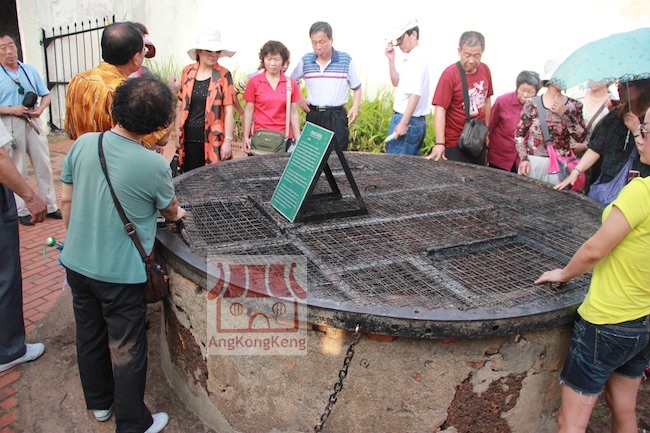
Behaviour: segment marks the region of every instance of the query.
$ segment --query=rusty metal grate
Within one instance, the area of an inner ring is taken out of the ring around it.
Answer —
[[[493,329],[511,329],[503,321],[525,328],[542,323],[551,326],[570,320],[588,285],[587,276],[559,288],[536,287],[532,283],[543,270],[563,266],[578,248],[599,227],[601,207],[578,194],[555,191],[548,186],[503,171],[451,162],[437,163],[422,158],[354,153],[346,153],[348,162],[369,211],[368,215],[310,223],[289,223],[268,203],[288,160],[283,156],[256,157],[222,163],[179,176],[175,181],[178,198],[188,211],[186,226],[191,243],[190,254],[205,258],[208,254],[273,255],[301,255],[307,257],[310,315],[326,323],[345,326],[360,319],[381,331],[399,329],[402,335],[427,335],[438,329],[445,333],[449,322],[465,323],[464,332],[490,333]],[[330,210],[355,199],[344,182],[344,174],[336,159],[331,159],[331,168],[343,195],[342,201],[326,200],[310,203],[311,209]],[[328,192],[327,182],[322,178],[315,192]]]
[[[191,243],[194,248],[205,248],[224,244],[243,243],[272,238],[278,236],[278,230],[271,224],[266,216],[248,198],[234,198],[226,200],[214,200],[199,204],[186,205],[187,216],[186,221],[186,230]]]

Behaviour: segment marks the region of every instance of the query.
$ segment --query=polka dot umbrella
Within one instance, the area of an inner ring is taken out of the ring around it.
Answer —
[[[604,38],[593,41],[581,47],[568,56],[553,74],[549,82],[564,90],[585,82],[586,80],[612,82],[616,81],[627,82],[650,78],[650,27],[622,33],[614,34]]]

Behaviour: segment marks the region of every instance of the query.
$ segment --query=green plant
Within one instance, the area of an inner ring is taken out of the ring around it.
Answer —
[[[360,105],[358,117],[355,122],[350,128],[350,139],[349,150],[376,153],[385,153],[385,147],[384,140],[387,136],[391,118],[393,114],[394,88],[388,85],[378,87],[373,98],[364,92]],[[433,123],[433,114],[426,115],[427,133],[420,154],[424,156],[429,154],[435,142],[435,131]],[[235,140],[241,140],[243,129],[241,116],[235,115]],[[233,73],[234,81],[237,82],[245,76],[236,69]],[[300,109],[301,126],[305,124],[306,114]],[[302,84],[301,92],[304,99],[307,95],[306,86]],[[348,109],[352,104],[351,97],[347,105]],[[245,105],[240,95],[241,105]]]
[[[153,73],[159,77],[162,81],[167,82],[171,76],[180,77],[182,70],[173,56],[166,58],[162,57],[158,60],[145,59],[144,66],[150,70]]]
[[[358,118],[350,128],[350,150],[377,153],[385,153],[385,145],[384,140],[388,134],[391,118],[393,114],[394,90],[392,86],[385,85],[378,88],[373,98],[369,98],[367,94],[363,95],[359,110]],[[433,122],[433,116],[430,114],[426,116],[427,128],[427,133],[420,154],[425,155],[429,154],[435,142],[435,132]],[[347,106],[351,106],[351,101]]]

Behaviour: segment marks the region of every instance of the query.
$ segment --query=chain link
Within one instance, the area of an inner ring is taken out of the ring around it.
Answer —
[[[333,392],[330,396],[327,404],[320,418],[320,422],[314,427],[314,432],[321,432],[326,420],[330,416],[333,406],[337,402],[338,396],[343,387],[343,382],[347,375],[350,364],[354,355],[355,346],[359,343],[361,335],[360,334],[360,326],[358,323],[353,334],[353,340],[348,349],[343,362],[343,366],[338,375],[338,379],[333,388]]]

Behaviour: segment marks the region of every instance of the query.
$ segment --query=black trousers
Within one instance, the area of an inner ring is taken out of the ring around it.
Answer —
[[[97,410],[107,409],[114,404],[117,433],[143,433],[154,421],[144,402],[147,366],[146,307],[144,300],[144,284],[118,284],[98,281],[68,269],[67,279],[72,291],[77,333],[76,340],[78,365],[87,408]]]
[[[0,364],[5,364],[23,356],[26,350],[25,341],[25,332],[23,312],[22,278],[19,245],[19,233],[16,206],[13,192],[0,183]]]
[[[486,150],[485,146],[479,156],[475,157],[468,156],[461,151],[458,147],[449,147],[445,149],[445,155],[447,158],[449,160],[468,163],[477,165],[486,166]]]
[[[318,111],[313,109],[306,114],[306,121],[310,122],[329,130],[334,133],[332,140],[341,150],[346,151],[349,145],[349,131],[347,115],[347,110],[344,108],[336,110]]]

